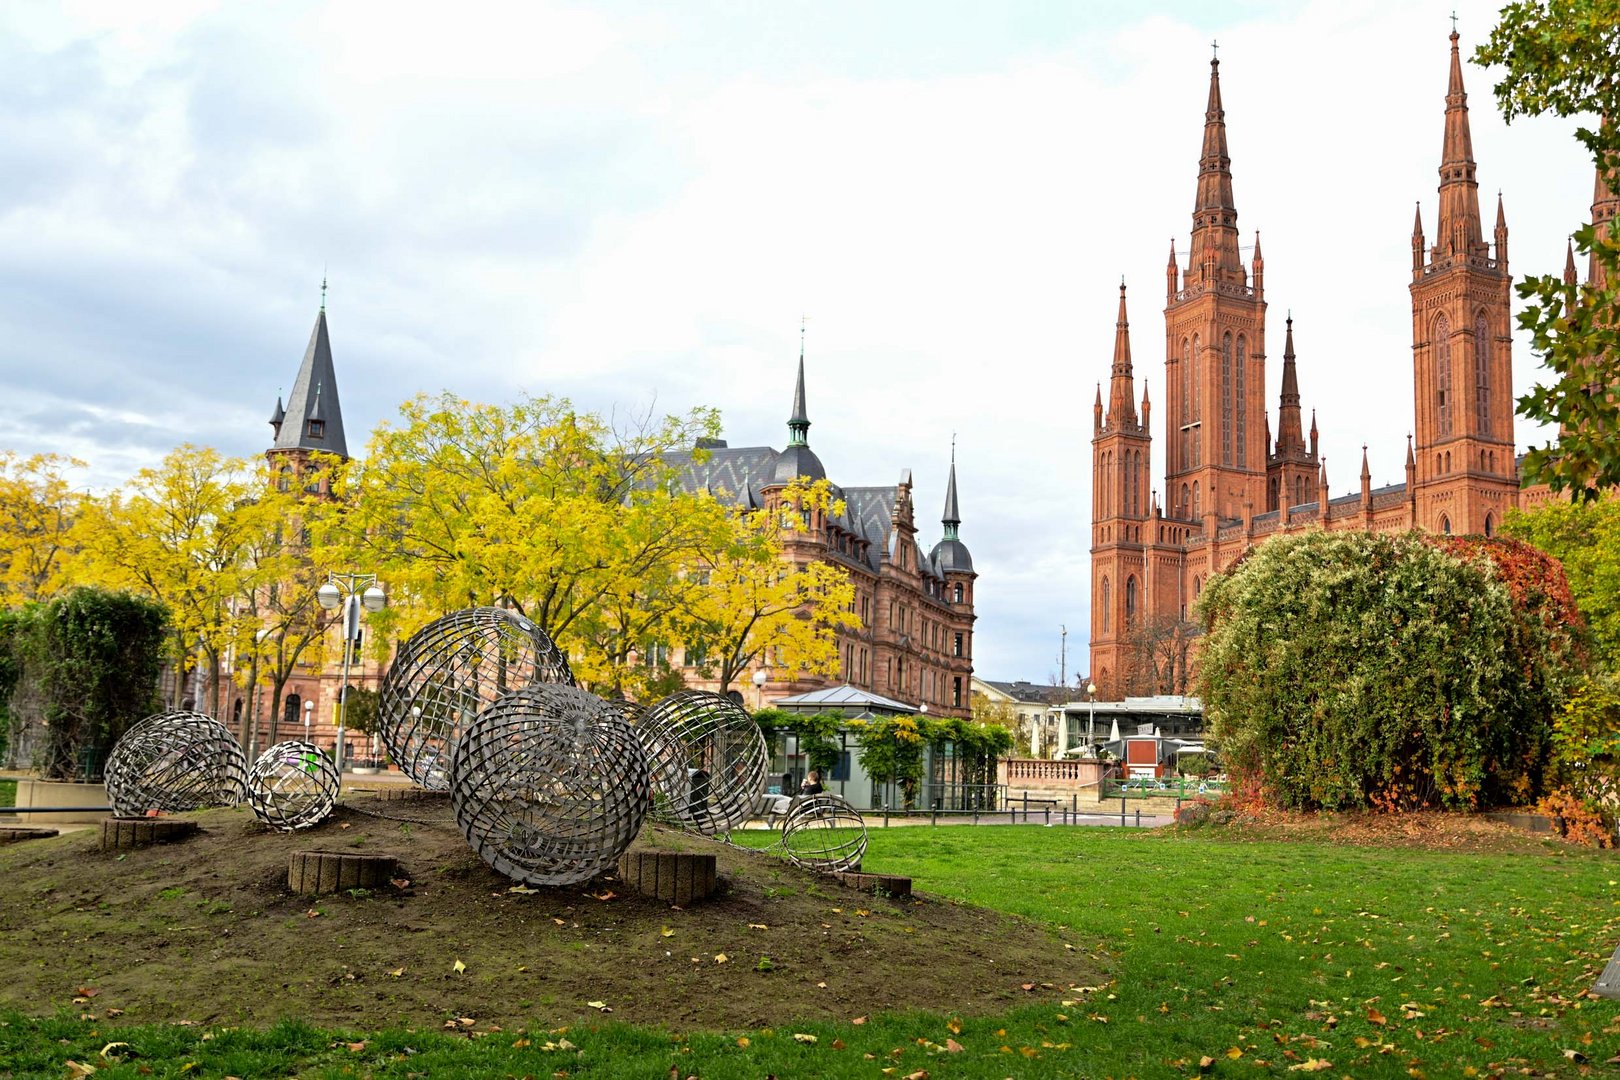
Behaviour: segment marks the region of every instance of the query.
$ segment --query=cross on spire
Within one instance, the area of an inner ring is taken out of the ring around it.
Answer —
[[[1218,61],[1218,41],[1213,39],[1211,43],[1212,49],[1212,59]]]
[[[1457,34],[1458,18],[1455,9],[1450,16],[1453,26],[1453,34]]]

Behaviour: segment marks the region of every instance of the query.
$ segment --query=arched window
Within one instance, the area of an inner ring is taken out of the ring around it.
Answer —
[[[1192,515],[1195,520],[1199,519],[1202,515],[1201,505],[1200,486],[1196,480],[1192,486]]]
[[[1111,595],[1111,584],[1108,577],[1104,576],[1101,583],[1101,633],[1106,636],[1110,631]]]
[[[1484,535],[1488,538],[1494,536],[1494,526],[1493,515],[1488,512],[1485,517],[1484,522]]]
[[[1223,336],[1220,364],[1221,432],[1221,446],[1222,464],[1230,466],[1233,462],[1233,405],[1232,336],[1229,331]]]
[[[1449,450],[1444,453],[1444,469],[1447,474],[1450,474],[1452,470],[1451,453]]]
[[[1127,578],[1125,594],[1125,618],[1124,625],[1127,630],[1131,629],[1135,623],[1137,603],[1137,582],[1135,576],[1131,575]]]
[[[1449,322],[1442,312],[1435,320],[1433,332],[1436,386],[1437,434],[1442,437],[1449,436],[1452,431],[1452,372]]]
[[[1475,319],[1473,356],[1475,389],[1475,415],[1477,432],[1482,435],[1489,435],[1491,429],[1489,408],[1491,389],[1490,385],[1488,325],[1484,312],[1480,310]]]
[[[1192,381],[1190,345],[1188,339],[1184,338],[1181,344],[1180,356],[1181,376],[1181,390],[1180,423],[1184,425],[1189,422],[1191,414]]]
[[[1200,576],[1195,575],[1193,582],[1193,595],[1196,600],[1201,594],[1202,581]]]
[[[302,723],[301,711],[302,703],[300,696],[296,694],[290,694],[283,700],[283,713],[282,724],[290,730],[298,728]]]
[[[1296,475],[1294,485],[1294,498],[1293,505],[1302,505],[1305,501],[1305,477]]]
[[[1235,378],[1235,423],[1236,463],[1239,468],[1246,467],[1246,338],[1240,335],[1237,340],[1237,348]]]
[[[1439,523],[1439,528],[1441,533],[1447,535],[1451,535],[1451,524],[1447,515],[1442,514]]]
[[[1185,519],[1191,514],[1191,501],[1190,486],[1185,483],[1182,484],[1180,502],[1178,516]]]
[[[1198,423],[1202,419],[1202,354],[1199,337],[1195,334],[1192,339],[1191,347],[1192,369],[1192,423]],[[1195,440],[1194,449],[1194,466],[1202,464],[1199,454],[1200,448]]]
[[[954,584],[953,595],[953,602],[959,604],[963,602],[964,598],[964,586],[960,583]]]
[[[1126,476],[1126,488],[1125,511],[1126,515],[1137,515],[1139,511],[1139,486],[1137,467],[1138,454],[1129,451],[1125,453]]]

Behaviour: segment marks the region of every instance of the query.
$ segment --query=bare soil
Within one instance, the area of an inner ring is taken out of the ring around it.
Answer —
[[[717,895],[683,909],[635,893],[610,877],[579,887],[517,892],[473,853],[450,820],[443,796],[384,801],[351,796],[326,823],[291,835],[266,830],[244,809],[191,814],[203,831],[188,841],[114,854],[100,852],[98,830],[0,847],[0,1005],[34,1015],[89,1014],[130,1022],[271,1023],[284,1017],[366,1031],[393,1024],[487,1030],[491,1027],[614,1019],[681,1030],[758,1028],[809,1018],[850,1019],[870,1012],[920,1009],[969,1015],[996,1013],[1064,987],[1100,982],[1085,953],[1052,932],[1003,914],[929,897],[923,880],[914,899],[889,899],[858,893],[778,859],[649,825],[637,847],[715,852],[722,881]],[[288,856],[304,849],[388,854],[399,859],[405,876],[386,888],[310,899],[287,889]]]

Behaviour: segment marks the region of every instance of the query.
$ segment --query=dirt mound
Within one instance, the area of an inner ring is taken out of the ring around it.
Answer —
[[[0,848],[0,960],[9,977],[0,985],[0,1005],[43,1016],[64,1009],[136,1022],[267,1023],[286,1017],[365,1030],[392,1024],[479,1029],[525,1022],[554,1025],[607,1017],[683,1030],[756,1028],[799,1018],[848,1018],[868,1012],[915,1008],[971,1014],[1005,1011],[1037,990],[1098,981],[1082,953],[1045,930],[997,913],[927,897],[896,900],[859,894],[777,859],[649,826],[636,847],[715,852],[723,882],[718,895],[684,910],[635,894],[610,877],[583,887],[517,892],[473,854],[449,820],[442,798],[354,799],[318,828],[291,835],[267,831],[242,809],[199,813],[202,834],[182,843],[104,855],[95,831]],[[290,852],[315,849],[383,854],[398,858],[405,876],[384,889],[312,899],[291,894],[285,881]]]

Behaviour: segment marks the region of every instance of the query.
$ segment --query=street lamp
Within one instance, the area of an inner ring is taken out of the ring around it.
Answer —
[[[1093,747],[1094,729],[1095,699],[1097,688],[1094,682],[1088,682],[1085,689],[1089,699],[1087,748]]]
[[[306,699],[303,706],[304,742],[309,743],[311,736],[311,727],[312,715],[314,704],[313,700]]]
[[[317,600],[324,609],[333,610],[343,606],[344,659],[334,753],[336,767],[341,775],[344,765],[344,735],[347,695],[354,643],[359,635],[361,608],[374,613],[386,607],[386,596],[374,573],[329,573],[329,580],[317,590]]]
[[[257,739],[259,724],[260,681],[259,674],[260,656],[264,641],[270,633],[269,628],[263,628],[255,633],[255,644],[251,667],[252,695],[250,722],[250,729],[247,740],[247,754],[250,762],[257,759]]]
[[[752,681],[756,688],[757,705],[757,709],[764,709],[763,694],[763,687],[769,677],[764,667],[755,671],[752,676]]]

